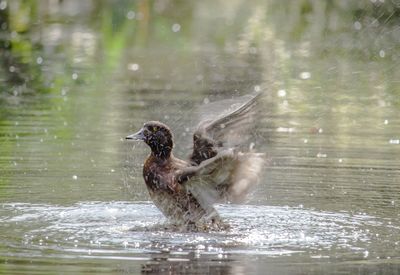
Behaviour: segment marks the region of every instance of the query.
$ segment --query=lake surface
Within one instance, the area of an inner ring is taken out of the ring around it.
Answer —
[[[207,1],[173,4],[168,1],[122,1],[118,5],[105,1],[44,1],[37,3],[0,0],[0,274],[108,273],[291,274],[341,273],[346,274],[400,274],[400,84],[400,31],[399,6],[388,1],[314,1],[256,1],[249,6],[248,1]],[[191,131],[210,102],[236,98],[260,90],[263,112],[257,120],[255,149],[268,155],[261,181],[246,205],[217,205],[218,212],[232,227],[230,231],[204,233],[177,232],[168,227],[164,218],[149,199],[142,177],[143,162],[150,150],[143,144],[124,141],[125,136],[136,131],[148,120],[159,120],[172,127],[176,142],[175,155],[184,158],[190,153]]]

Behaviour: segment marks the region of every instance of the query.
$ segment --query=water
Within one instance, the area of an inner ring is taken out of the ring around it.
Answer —
[[[389,234],[393,227],[373,216],[317,211],[295,207],[266,206],[247,205],[243,206],[223,205],[218,207],[219,212],[232,226],[232,230],[225,232],[197,233],[187,232],[177,232],[168,228],[162,216],[150,202],[82,202],[67,206],[16,203],[3,205],[1,212],[2,216],[2,230],[18,225],[19,234],[3,243],[3,247],[8,247],[6,267],[12,267],[21,258],[29,257],[34,262],[45,259],[59,261],[76,259],[104,260],[103,267],[110,271],[109,265],[121,265],[125,261],[135,261],[158,269],[170,262],[173,267],[193,261],[204,261],[207,265],[229,268],[226,263],[235,262],[242,258],[248,261],[256,260],[269,262],[282,257],[286,259],[290,257],[306,261],[330,259],[333,253],[336,257],[347,257],[350,250],[352,260],[360,260],[379,255],[373,243],[379,240],[378,234]],[[15,243],[21,244],[15,248]]]
[[[148,272],[240,274],[400,273],[400,144],[400,116],[399,33],[398,20],[391,4],[348,2],[283,4],[283,1],[256,2],[251,7],[243,0],[210,8],[211,2],[170,5],[160,1],[153,5],[145,1],[139,3],[127,1],[118,5],[101,2],[83,4],[77,1],[43,4],[8,1],[5,10],[3,1],[0,8],[8,25],[1,30],[0,104],[0,273],[133,273]],[[218,205],[217,209],[223,218],[231,224],[231,230],[222,232],[179,232],[170,227],[161,214],[149,200],[141,174],[142,164],[149,150],[144,144],[127,142],[122,138],[139,129],[146,120],[161,120],[173,129],[176,142],[175,155],[184,158],[190,153],[191,132],[207,103],[237,97],[257,90],[264,91],[262,102],[265,112],[258,118],[255,147],[268,155],[262,180],[246,205]]]

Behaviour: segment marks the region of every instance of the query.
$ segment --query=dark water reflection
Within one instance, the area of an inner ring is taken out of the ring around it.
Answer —
[[[324,1],[300,1],[288,4],[283,1],[254,2],[251,6],[245,1],[210,3],[206,2],[173,4],[167,1],[123,1],[117,5],[107,1],[44,1],[38,2],[0,1],[0,145],[0,273],[52,273],[56,272],[131,273],[148,272],[240,274],[311,273],[400,273],[400,165],[400,71],[398,6],[394,2]],[[265,91],[262,101],[265,111],[258,121],[256,147],[268,155],[263,180],[247,205],[222,205],[217,208],[233,228],[228,232],[192,233],[174,231],[167,227],[161,215],[149,201],[141,176],[141,166],[149,150],[140,144],[125,143],[123,137],[141,126],[146,120],[161,120],[172,127],[177,144],[175,154],[183,158],[188,154],[192,128],[204,109],[205,103],[233,98],[256,90]]]

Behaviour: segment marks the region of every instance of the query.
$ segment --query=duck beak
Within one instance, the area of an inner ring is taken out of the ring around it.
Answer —
[[[134,134],[133,134],[126,136],[126,139],[129,140],[140,140],[144,141],[145,140],[145,136],[143,132],[143,129],[141,129],[141,130]]]

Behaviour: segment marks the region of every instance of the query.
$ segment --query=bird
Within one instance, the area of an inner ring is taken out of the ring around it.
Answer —
[[[217,203],[241,203],[245,201],[247,196],[259,181],[265,157],[263,153],[254,152],[254,142],[247,147],[243,147],[246,143],[254,130],[259,103],[260,93],[243,97],[220,114],[204,118],[196,127],[193,136],[193,148],[192,152],[186,161],[173,156],[174,137],[170,128],[164,123],[157,121],[147,121],[138,132],[127,136],[127,140],[143,141],[150,147],[151,151],[143,166],[143,177],[149,193],[150,197],[156,206],[173,225],[181,230],[201,231],[208,230],[225,230],[229,228],[229,224],[222,220],[214,206]],[[211,109],[214,104],[210,104]]]

